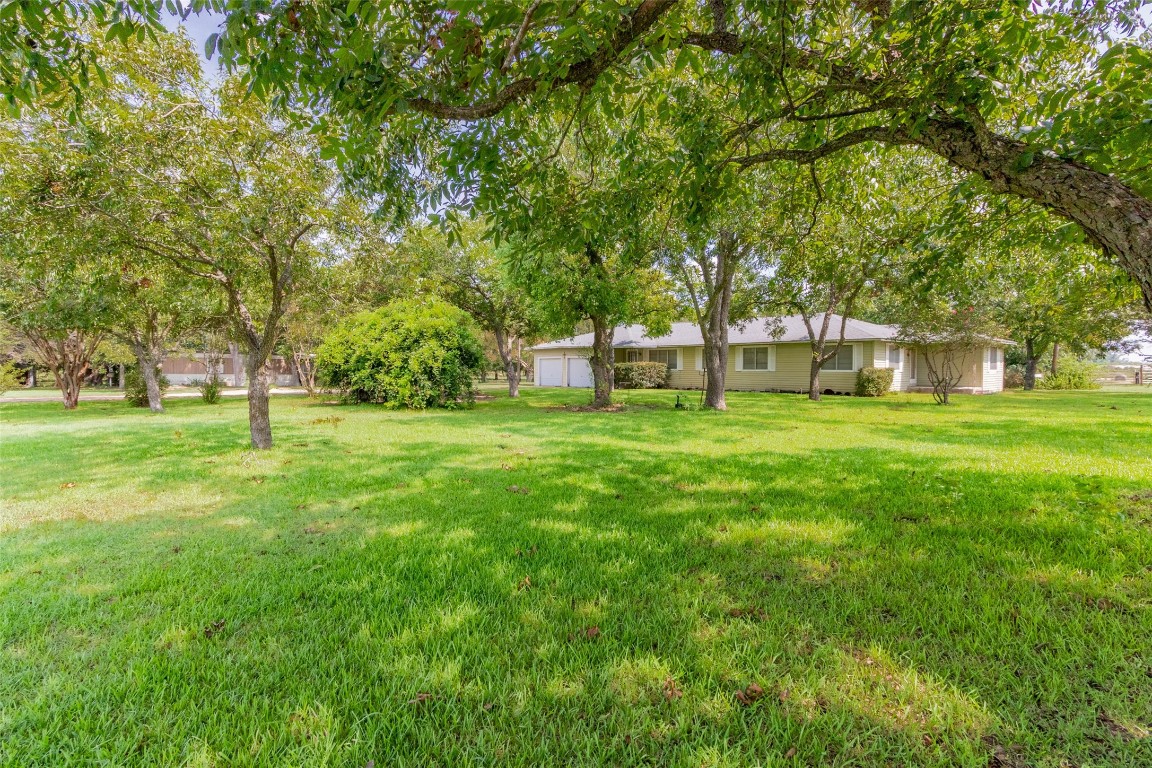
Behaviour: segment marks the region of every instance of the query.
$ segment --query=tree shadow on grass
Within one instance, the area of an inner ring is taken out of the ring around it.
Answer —
[[[397,431],[446,429],[435,441],[419,431],[391,443],[348,451],[367,412],[339,408],[341,424],[288,423],[279,432],[281,447],[244,465],[230,435],[184,427],[186,442],[141,453],[143,435],[125,431],[86,459],[84,483],[113,494],[117,467],[131,466],[140,485],[217,486],[217,496],[196,515],[136,514],[106,523],[29,524],[0,543],[4,709],[0,734],[18,764],[50,763],[51,753],[140,765],[216,760],[236,764],[455,764],[480,760],[510,764],[988,764],[993,739],[1034,764],[1087,761],[1139,765],[1147,759],[1147,740],[1135,737],[1151,704],[1147,598],[1152,532],[1116,514],[1136,488],[1121,477],[967,468],[940,456],[890,449],[821,449],[788,453],[699,451],[604,434],[621,426],[604,415],[534,436],[540,414],[517,414],[477,426],[467,413],[391,418]],[[627,433],[677,427],[649,423]]]

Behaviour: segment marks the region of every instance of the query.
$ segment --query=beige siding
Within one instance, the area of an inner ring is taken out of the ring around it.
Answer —
[[[982,389],[986,392],[990,393],[1003,391],[1004,359],[1003,350],[997,350],[998,354],[998,365],[996,370],[992,370],[990,366],[990,354],[993,348],[985,348],[983,351],[982,374]]]
[[[737,371],[737,360],[744,347],[735,345],[730,348],[725,387],[730,390],[761,391],[777,390],[803,392],[808,390],[811,353],[809,343],[775,343],[775,371]],[[676,388],[701,388],[704,383],[703,371],[697,368],[696,348],[684,348],[684,369],[672,372],[669,385]],[[820,377],[820,387],[838,392],[851,392],[855,390],[856,371],[822,371]],[[873,342],[857,342],[856,357],[857,368],[869,362],[874,354]]]
[[[956,388],[970,388],[979,390],[983,389],[983,366],[987,364],[983,348],[973,348],[960,353],[955,354],[954,363],[962,373]],[[918,386],[931,388],[931,383],[929,379],[927,363],[922,359],[918,371]],[[937,366],[941,363],[942,357],[940,353],[926,352],[923,356],[930,355]]]
[[[809,384],[810,345],[806,342],[773,344],[775,351],[775,371],[737,371],[737,360],[742,355],[743,345],[734,345],[730,348],[726,380],[728,390],[806,392]],[[974,348],[960,356],[959,363],[963,371],[958,388],[987,392],[1001,391],[1003,385],[1003,358],[999,371],[988,371],[987,349]],[[702,367],[702,347],[679,347],[679,368],[670,372],[669,386],[678,389],[700,389],[705,383]],[[911,381],[911,350],[903,349],[900,365],[895,369],[892,390],[897,391],[930,387],[922,352],[917,362],[917,381]],[[870,366],[888,368],[887,345],[881,341],[854,342],[856,367]],[[851,394],[855,389],[857,371],[821,371],[820,389]],[[567,386],[568,362],[569,357],[587,357],[590,350],[570,350],[538,351],[537,359],[548,357],[561,358],[563,386]],[[640,361],[651,361],[651,349],[631,350]],[[630,351],[618,348],[614,354],[615,362],[626,362]],[[537,364],[535,381],[539,385],[539,368]]]
[[[910,364],[909,357],[911,350],[901,348],[901,362],[893,368],[893,380],[891,391],[905,391],[911,386],[910,377]],[[879,341],[874,343],[874,349],[873,366],[877,368],[889,368],[888,353],[891,344]]]

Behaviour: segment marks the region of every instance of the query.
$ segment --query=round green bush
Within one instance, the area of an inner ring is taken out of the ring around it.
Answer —
[[[380,403],[392,406],[421,409],[431,407],[456,408],[474,403],[473,378],[479,374],[485,362],[482,346],[472,330],[468,315],[439,300],[408,300],[393,303],[381,309],[356,315],[335,327],[316,352],[317,376],[324,385],[340,390],[349,401]]]
[[[1099,374],[1100,366],[1071,357],[1060,360],[1057,374],[1048,373],[1038,380],[1036,385],[1038,389],[1049,390],[1084,390],[1099,389],[1100,385],[1096,379]]]
[[[864,367],[859,370],[856,383],[855,394],[862,397],[879,397],[885,395],[890,389],[893,383],[894,373],[893,369],[884,368]]]
[[[622,389],[667,388],[669,383],[670,371],[667,364],[659,362],[634,362],[632,363],[616,363],[614,367],[614,382],[616,387]]]

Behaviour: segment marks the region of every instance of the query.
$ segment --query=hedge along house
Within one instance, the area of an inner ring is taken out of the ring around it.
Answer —
[[[733,391],[808,392],[812,348],[803,319],[799,315],[776,318],[758,318],[730,329],[726,389]],[[932,391],[923,354],[900,344],[898,328],[851,319],[845,323],[844,342],[838,354],[821,368],[820,387],[824,394],[853,393],[858,371],[864,367],[890,368],[894,371],[892,391]],[[616,326],[613,339],[614,362],[663,362],[669,366],[669,387],[680,389],[700,389],[704,388],[703,339],[698,325],[679,321],[666,336],[647,337],[643,325]],[[533,346],[535,385],[547,387],[592,387],[592,376],[589,360],[593,336],[589,333]],[[959,372],[959,382],[952,392],[975,394],[1001,392],[1003,384],[1005,340],[989,339],[987,346],[973,347],[953,356],[952,362]],[[833,314],[830,328],[840,329],[840,317]],[[827,349],[835,347],[837,336],[830,331]]]

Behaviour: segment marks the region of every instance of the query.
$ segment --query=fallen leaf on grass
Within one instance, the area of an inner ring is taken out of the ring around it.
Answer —
[[[518,590],[521,591],[525,590],[530,589],[532,585],[530,577],[526,576],[518,585]]]
[[[582,630],[582,635],[587,639],[597,639],[601,634],[601,629],[597,626],[590,626]]]
[[[60,487],[62,489],[67,489],[72,488],[76,486],[76,482],[67,482],[61,484]]]
[[[792,747],[785,753],[784,758],[787,759],[791,759],[796,755],[797,751],[796,747]]]
[[[256,484],[261,484],[265,482],[266,478],[262,476],[253,476],[249,478],[252,482],[258,483]]]
[[[535,555],[538,551],[538,547],[534,545],[525,551],[518,548],[515,551],[515,556],[519,558],[526,557],[530,557]]]
[[[736,699],[744,706],[749,706],[764,697],[764,690],[757,683],[750,683],[744,690],[740,691],[735,694]]]
[[[487,712],[492,710],[494,706],[494,704],[490,702],[486,702],[482,705],[482,709]]]
[[[203,631],[206,638],[211,638],[225,628],[226,621],[222,619],[213,622],[209,625],[205,627]]]
[[[502,470],[507,471],[514,471],[514,467],[513,467],[506,463],[502,463],[500,466]]]
[[[677,685],[674,679],[670,676],[664,681],[663,690],[664,697],[669,701],[681,698],[683,696],[683,692]]]
[[[512,485],[506,489],[508,492],[527,495],[530,491],[528,489],[516,485]]]
[[[415,698],[408,701],[408,704],[420,704],[426,701],[435,699],[437,695],[427,692],[418,692]]]

